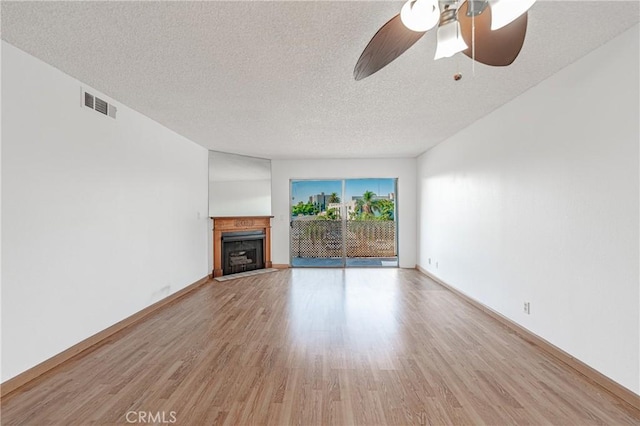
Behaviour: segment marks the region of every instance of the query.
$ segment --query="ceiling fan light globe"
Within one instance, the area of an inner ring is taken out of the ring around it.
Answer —
[[[507,25],[528,11],[535,2],[537,0],[488,0],[491,8],[491,30],[497,30]]]
[[[446,57],[450,57],[459,52],[466,50],[468,47],[462,36],[460,24],[456,19],[439,27],[437,33],[437,46],[434,60]]]
[[[437,0],[408,0],[402,7],[400,15],[403,24],[410,30],[418,32],[424,32],[436,26],[440,17],[440,12]]]

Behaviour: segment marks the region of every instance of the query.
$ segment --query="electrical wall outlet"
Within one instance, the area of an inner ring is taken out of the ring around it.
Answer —
[[[430,266],[431,262],[431,258],[428,259],[428,263]]]
[[[524,313],[529,315],[530,313],[530,302],[524,302]]]

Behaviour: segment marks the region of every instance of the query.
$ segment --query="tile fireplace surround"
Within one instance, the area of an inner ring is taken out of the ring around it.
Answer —
[[[228,232],[257,231],[263,231],[265,235],[263,252],[265,268],[272,268],[271,253],[271,218],[274,216],[236,216],[234,217],[210,217],[213,221],[213,277],[218,277],[223,275],[222,244],[222,234]]]

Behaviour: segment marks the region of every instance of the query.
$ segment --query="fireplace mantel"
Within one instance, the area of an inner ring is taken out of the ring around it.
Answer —
[[[227,216],[223,217],[211,217],[213,224],[213,277],[223,276],[222,257],[222,232],[252,231],[262,230],[265,234],[263,254],[264,252],[265,268],[272,268],[271,253],[271,218],[274,216]]]

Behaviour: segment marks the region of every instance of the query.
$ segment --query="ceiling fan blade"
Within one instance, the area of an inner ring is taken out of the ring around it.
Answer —
[[[355,66],[354,71],[354,77],[356,81],[362,80],[378,71],[393,61],[403,53],[422,37],[426,33],[412,31],[405,27],[398,14],[381,27],[368,44],[362,53]]]
[[[487,7],[481,14],[475,17],[475,53],[472,48],[473,38],[473,19],[466,15],[469,1],[465,2],[467,7],[462,6],[458,14],[463,39],[469,48],[462,52],[467,56],[486,65],[497,66],[507,66],[514,62],[524,43],[527,27],[527,13],[522,15],[511,23],[495,31],[491,31],[491,8]]]

